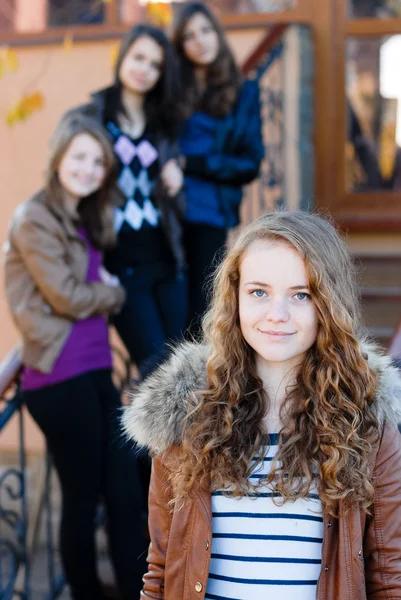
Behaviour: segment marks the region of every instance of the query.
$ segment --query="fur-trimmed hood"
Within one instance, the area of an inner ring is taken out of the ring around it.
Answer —
[[[182,424],[187,408],[187,399],[190,393],[206,387],[206,364],[210,350],[207,345],[187,342],[180,345],[166,362],[140,386],[133,396],[132,404],[124,410],[122,422],[125,433],[140,446],[146,446],[154,453],[158,454],[181,442]],[[391,358],[382,354],[372,343],[362,343],[363,352],[368,356],[368,362],[377,374],[376,393],[374,408],[380,423],[386,420],[397,424],[401,422],[401,378],[398,371],[391,362]]]

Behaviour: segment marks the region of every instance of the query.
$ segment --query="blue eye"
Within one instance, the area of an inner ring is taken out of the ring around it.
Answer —
[[[304,301],[302,300],[310,299],[311,297],[310,295],[304,292],[300,292],[296,294],[295,293],[295,297],[299,300]]]
[[[251,295],[255,295],[253,296],[260,298],[264,296],[265,295],[265,291],[261,289],[256,289],[251,292]]]

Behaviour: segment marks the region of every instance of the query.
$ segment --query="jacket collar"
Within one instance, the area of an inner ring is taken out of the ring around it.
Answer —
[[[97,119],[103,122],[103,117],[105,110],[105,104],[110,93],[114,90],[114,86],[109,86],[96,91],[91,94],[92,102],[90,105],[92,113],[94,111]],[[157,145],[159,156],[160,164],[163,165],[172,157],[171,154],[172,141],[156,131],[152,131],[152,135],[154,139],[154,143]]]
[[[206,364],[210,350],[207,345],[186,342],[180,345],[165,364],[160,367],[154,374],[148,377],[135,394],[131,405],[124,410],[122,421],[125,433],[140,446],[146,446],[155,454],[163,453],[175,444],[180,444],[182,431],[182,423],[187,411],[187,399],[190,394],[206,386]],[[361,349],[368,357],[368,362],[377,374],[374,408],[380,424],[387,420],[397,425],[401,420],[401,378],[397,369],[392,365],[391,358],[380,353],[373,344],[364,342]]]
[[[106,99],[113,89],[113,86],[107,86],[96,91],[91,94],[92,101],[97,111],[99,118],[102,118],[105,109],[105,105]]]
[[[48,196],[45,190],[41,190],[32,197],[30,201],[44,205],[47,209],[61,224],[64,230],[68,235],[69,237],[76,238],[81,238],[78,234],[76,225],[69,214],[67,213],[62,204],[51,201]]]

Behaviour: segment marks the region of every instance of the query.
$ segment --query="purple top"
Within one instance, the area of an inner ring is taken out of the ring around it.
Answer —
[[[111,352],[108,337],[108,328],[106,320],[103,316],[96,316],[75,322],[63,348],[50,373],[44,373],[28,367],[24,367],[22,379],[22,390],[35,390],[58,383],[90,371],[101,369],[110,369],[112,365]],[[102,261],[102,254],[92,247],[84,230],[80,227],[77,232],[85,241],[89,255],[88,270],[85,282],[100,281],[99,271]]]

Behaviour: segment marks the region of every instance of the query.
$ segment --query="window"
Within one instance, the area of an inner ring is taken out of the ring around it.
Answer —
[[[206,3],[218,16],[226,14],[269,13],[281,12],[296,9],[296,0],[206,0]],[[133,24],[146,18],[149,6],[158,3],[154,2],[147,2],[147,0],[119,0],[120,4],[120,22],[127,24]],[[163,1],[158,4],[163,4],[170,5],[170,10],[178,9],[186,0],[173,0],[170,2]]]
[[[0,4],[0,31],[9,31],[13,29],[13,25],[15,16],[15,0],[3,0]]]
[[[17,33],[38,33],[52,27],[63,27],[73,25],[84,25],[105,24],[106,7],[103,0],[0,0],[0,31],[13,31]]]
[[[105,17],[105,5],[103,0],[48,0],[48,17],[47,19],[49,27],[58,26],[79,25],[100,24],[104,23]]]
[[[347,131],[345,151],[345,182],[347,191],[358,192],[377,190],[401,190],[401,80],[399,76],[399,65],[401,61],[401,34],[392,36],[348,39],[346,49],[346,97]]]
[[[349,16],[352,18],[362,18],[366,17],[375,18],[386,18],[401,17],[401,0],[349,0]]]

